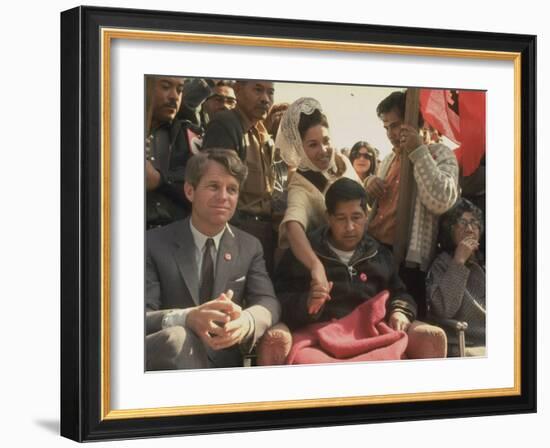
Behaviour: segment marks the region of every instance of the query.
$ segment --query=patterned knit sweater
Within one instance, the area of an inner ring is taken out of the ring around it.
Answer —
[[[414,208],[407,252],[405,259],[408,266],[419,266],[422,271],[427,271],[434,256],[438,230],[438,219],[440,215],[450,209],[456,201],[459,195],[458,179],[459,170],[456,158],[452,150],[440,143],[420,146],[409,154],[409,158],[413,164],[415,190],[411,196],[414,203]],[[384,179],[395,157],[395,153],[391,152],[382,162],[378,176]],[[375,206],[368,219],[372,219],[377,210]]]
[[[454,319],[467,322],[466,341],[466,346],[485,346],[486,290],[485,269],[475,262],[468,262],[464,265],[455,262],[450,254],[443,252],[434,260],[427,277],[427,296],[429,309],[435,316]],[[449,334],[449,343],[456,343],[456,338]]]

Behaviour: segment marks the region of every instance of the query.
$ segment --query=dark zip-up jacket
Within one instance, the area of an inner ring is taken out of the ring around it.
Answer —
[[[321,322],[343,317],[353,311],[356,307],[385,289],[389,291],[390,297],[387,303],[387,317],[394,311],[400,310],[412,321],[416,318],[417,307],[413,297],[406,292],[406,287],[399,277],[392,254],[388,249],[366,233],[356,249],[348,265],[342,262],[338,256],[328,247],[328,236],[329,228],[326,226],[308,235],[312,247],[324,266],[328,280],[334,283],[331,293],[331,298],[316,315],[309,315],[307,311],[307,301],[309,294],[311,278],[309,270],[296,259],[291,250],[287,250],[276,271],[274,285],[283,309],[282,320],[293,330],[313,322]]]

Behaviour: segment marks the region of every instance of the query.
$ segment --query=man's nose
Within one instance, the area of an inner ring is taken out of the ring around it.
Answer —
[[[270,96],[267,92],[263,92],[261,95],[260,99],[262,103],[269,104],[273,103],[272,102],[272,100]]]
[[[354,226],[354,224],[352,220],[348,220],[347,222],[346,220],[346,230],[349,231],[353,230]]]
[[[168,94],[170,99],[172,99],[177,100],[179,96],[179,93],[176,87],[169,89],[169,90]]]
[[[224,200],[227,199],[228,195],[228,192],[226,188],[220,188],[218,191],[218,196],[220,200]]]

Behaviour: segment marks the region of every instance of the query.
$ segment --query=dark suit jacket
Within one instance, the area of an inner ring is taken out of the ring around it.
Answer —
[[[256,238],[229,225],[221,238],[216,263],[216,273],[213,291],[214,298],[231,288],[234,292],[233,301],[248,311],[254,320],[254,332],[243,345],[245,351],[250,350],[267,329],[279,321],[280,315],[280,305],[275,296],[274,289],[266,271],[261,244]],[[199,305],[199,277],[194,255],[194,242],[188,218],[164,227],[148,231],[146,238],[147,251],[146,266],[146,290],[145,311],[177,308],[182,309]],[[238,347],[214,352],[209,350],[209,355],[216,366],[240,365],[242,356]]]

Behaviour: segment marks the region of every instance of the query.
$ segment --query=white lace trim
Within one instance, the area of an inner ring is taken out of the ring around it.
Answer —
[[[320,104],[315,98],[303,97],[292,103],[282,117],[276,139],[275,146],[280,149],[280,153],[282,158],[289,166],[296,167],[301,170],[309,170],[317,172],[322,172],[326,177],[329,171],[336,172],[335,155],[335,149],[332,150],[331,161],[327,170],[321,171],[307,156],[304,150],[298,127],[301,114],[311,115],[316,110],[322,112],[322,108]]]

